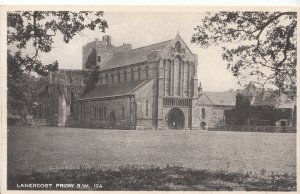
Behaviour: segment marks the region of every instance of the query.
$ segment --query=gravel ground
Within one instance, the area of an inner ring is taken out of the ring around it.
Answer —
[[[179,131],[175,130],[147,131],[121,130],[111,130],[68,128],[45,127],[43,128],[10,128],[8,132],[8,167],[9,173],[38,171],[68,168],[90,167],[99,168],[115,168],[129,164],[145,166],[148,165],[163,166],[170,165],[179,165],[196,169],[218,170],[223,169],[231,172],[240,171],[244,172],[261,173],[262,171],[280,173],[296,173],[296,134],[274,133],[203,131]]]

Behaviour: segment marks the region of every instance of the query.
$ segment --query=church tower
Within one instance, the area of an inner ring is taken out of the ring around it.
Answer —
[[[97,66],[101,67],[104,63],[105,62],[111,59],[117,53],[131,50],[131,44],[127,44],[125,43],[124,42],[122,46],[114,47],[116,46],[112,45],[112,41],[111,36],[107,35],[102,36],[102,41],[96,38],[94,41],[88,43],[82,47],[82,69],[93,69]]]

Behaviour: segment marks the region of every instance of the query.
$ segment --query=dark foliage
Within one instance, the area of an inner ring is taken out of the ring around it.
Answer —
[[[53,64],[43,65],[39,58],[39,52],[46,53],[51,51],[54,42],[53,37],[57,36],[59,32],[63,38],[63,42],[68,43],[75,35],[80,34],[86,29],[94,30],[98,29],[103,32],[108,28],[107,22],[103,18],[104,11],[93,12],[89,11],[72,12],[68,11],[16,11],[7,13],[7,23],[8,27],[7,42],[9,46],[15,46],[16,48],[22,50],[11,54],[17,63],[15,67],[19,69],[19,71],[34,72],[38,73],[40,75],[46,75],[50,71],[58,69],[58,62],[54,60]],[[27,48],[34,48],[35,53],[32,55],[24,54],[21,51]]]
[[[7,94],[8,98],[7,102],[8,106],[8,112],[14,115],[21,115],[24,119],[27,114],[34,114],[35,109],[39,101],[40,92],[43,88],[43,86],[47,83],[47,79],[44,77],[36,77],[30,74],[24,72],[18,68],[21,64],[17,61],[15,61],[19,59],[14,58],[9,52],[8,55],[8,66],[7,89]]]
[[[278,175],[273,173],[269,174],[265,172],[258,175],[250,173],[228,172],[220,170],[218,171],[195,170],[178,166],[168,166],[164,168],[156,167],[155,166],[145,167],[131,166],[130,165],[114,170],[110,169],[104,170],[91,168],[87,169],[80,168],[78,169],[69,169],[47,172],[34,172],[27,174],[8,174],[8,190],[16,190],[16,184],[24,183],[71,184],[89,184],[89,188],[83,188],[63,189],[66,190],[95,190],[110,191],[114,190],[125,191],[150,191],[154,190],[167,191],[181,190],[192,191],[217,191],[222,190],[231,191],[235,190],[258,191],[296,191],[296,176],[287,174],[283,175]],[[101,184],[102,188],[95,189],[94,184]],[[53,190],[59,190],[62,188],[56,188],[53,186]]]
[[[108,28],[107,22],[103,18],[103,11],[94,12],[88,11],[73,12],[65,11],[16,11],[7,13],[7,23],[8,29],[7,34],[8,54],[7,58],[8,72],[8,106],[9,110],[13,110],[16,114],[20,114],[20,110],[25,114],[33,112],[34,107],[38,100],[39,91],[42,90],[42,86],[46,84],[46,79],[45,77],[49,71],[53,71],[58,69],[58,63],[56,60],[51,64],[43,64],[39,57],[39,53],[48,53],[52,50],[54,42],[53,38],[59,34],[61,34],[63,38],[63,42],[68,43],[75,35],[82,34],[82,31],[86,29],[94,30],[98,29],[103,32]],[[24,54],[28,53],[28,49],[34,49],[34,54]],[[33,72],[43,77],[35,77],[31,75],[32,71]]]
[[[250,77],[255,82],[263,86],[266,84],[272,84],[278,87],[281,91],[294,96],[296,95],[296,63],[297,59],[296,46],[297,12],[237,12],[228,12],[208,13],[206,17],[202,20],[201,24],[195,28],[195,33],[192,38],[192,43],[195,43],[204,48],[214,45],[219,45],[225,43],[222,57],[227,63],[228,68],[232,71],[233,75],[240,78],[240,85],[245,80],[248,84]],[[229,45],[228,43],[234,43]]]
[[[96,66],[91,74],[91,75],[88,80],[86,84],[85,90],[84,91],[82,95],[83,96],[88,93],[94,88],[96,84],[99,80],[100,71],[99,70],[99,66]]]

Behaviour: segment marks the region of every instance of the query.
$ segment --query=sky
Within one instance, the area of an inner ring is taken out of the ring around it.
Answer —
[[[104,17],[107,21],[109,26],[105,33],[98,31],[85,30],[82,35],[77,35],[67,44],[63,43],[61,35],[56,37],[54,47],[50,53],[40,55],[43,62],[50,63],[56,60],[59,62],[59,69],[81,69],[82,65],[82,46],[89,42],[93,41],[96,37],[101,40],[103,35],[107,34],[111,36],[113,45],[118,46],[124,43],[131,43],[133,48],[136,48],[172,39],[176,37],[177,31],[193,53],[198,55],[198,79],[205,91],[225,91],[238,88],[237,80],[226,67],[226,63],[222,60],[221,55],[222,54],[221,45],[218,47],[211,47],[207,49],[201,48],[195,44],[191,44],[191,40],[192,36],[195,32],[194,28],[201,23],[202,18],[205,16],[205,13],[197,12],[193,12],[189,13],[185,12],[181,13],[159,12],[151,12],[147,13],[143,12],[108,12],[110,11],[104,13]]]

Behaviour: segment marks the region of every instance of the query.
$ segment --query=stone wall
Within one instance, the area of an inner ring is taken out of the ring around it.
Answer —
[[[201,123],[199,119],[199,113],[201,109],[199,108],[197,104],[198,100],[197,98],[193,98],[192,101],[192,106],[190,111],[191,117],[190,115],[191,122],[190,120],[191,124],[191,129],[193,130],[197,130],[201,129],[200,124]]]
[[[154,84],[153,80],[151,80],[148,82],[135,92],[136,106],[136,129],[155,129],[155,125],[153,125],[153,120],[155,116],[153,109],[157,109],[156,108],[154,104],[153,92]]]
[[[74,97],[73,104],[83,92],[85,88],[85,84],[89,78],[89,77],[93,70],[79,70],[63,69],[50,73],[48,78],[49,82],[45,88],[45,92],[41,98],[41,116],[47,120],[47,125],[52,126],[64,126],[68,119],[70,114],[71,114],[70,110],[71,100],[72,94]]]
[[[45,104],[45,114],[44,114],[47,121],[47,125],[52,126],[57,126],[58,106],[59,108],[58,103],[59,94],[56,83],[52,85],[50,85],[47,87]]]
[[[261,132],[278,133],[295,133],[297,132],[296,127],[289,127],[271,126],[259,126],[241,125],[226,125],[228,126],[210,127],[206,128],[210,131],[230,131],[249,132]]]
[[[214,126],[223,126],[226,124],[225,121],[225,113],[224,115],[225,110],[229,110],[234,108],[235,107],[227,106],[212,106],[214,105],[208,106],[202,105],[198,105],[198,116],[200,127],[202,128],[205,122],[205,126],[209,126],[207,127]],[[205,114],[204,116],[203,113]],[[204,112],[202,111],[204,110]]]
[[[78,102],[76,106],[76,115],[69,119],[67,125],[82,126],[93,128],[106,128],[127,129],[131,129],[135,124],[135,115],[134,111],[135,109],[134,100],[134,96],[125,96],[121,97],[107,98],[102,99],[84,100]],[[111,119],[114,117],[114,120]]]

